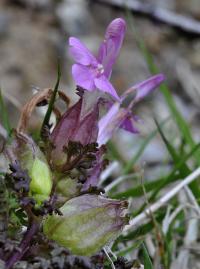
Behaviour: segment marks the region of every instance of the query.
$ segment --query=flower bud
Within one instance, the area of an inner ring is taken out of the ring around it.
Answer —
[[[30,188],[30,192],[34,194],[48,198],[49,194],[50,196],[52,185],[52,181],[51,177],[50,170],[47,164],[36,157],[32,165],[32,167],[30,171],[29,172],[30,178],[31,176]]]
[[[77,180],[73,179],[72,179],[69,177],[65,177],[58,181],[56,188],[56,193],[58,196],[58,201],[60,200],[65,202],[76,196],[78,196],[80,194],[81,186],[78,182],[77,184]]]
[[[54,215],[48,216],[43,223],[43,232],[48,238],[55,241],[62,246],[68,248],[73,254],[78,255],[89,256],[94,254],[111,241],[113,241],[120,233],[125,224],[127,224],[127,218],[125,213],[128,203],[124,201],[109,199],[99,195],[94,195],[87,194],[71,199],[64,204],[60,209],[63,215],[62,216]]]
[[[39,206],[44,200],[48,200],[52,187],[52,181],[51,172],[48,164],[46,160],[44,155],[40,149],[34,142],[31,138],[24,134],[16,133],[16,138],[13,143],[12,148],[17,160],[19,160],[20,164],[22,168],[28,171],[29,176],[31,179],[29,189],[29,195],[35,199]]]

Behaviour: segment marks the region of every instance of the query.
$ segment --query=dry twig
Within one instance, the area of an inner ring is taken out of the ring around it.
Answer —
[[[150,206],[140,214],[130,221],[129,225],[126,226],[124,230],[125,231],[126,231],[134,227],[142,221],[143,221],[147,218],[149,218],[153,212],[155,212],[164,205],[173,197],[184,187],[191,183],[194,180],[200,176],[200,167],[196,169],[196,170],[183,180],[176,186],[170,191],[169,191],[162,197],[156,202],[152,205]]]

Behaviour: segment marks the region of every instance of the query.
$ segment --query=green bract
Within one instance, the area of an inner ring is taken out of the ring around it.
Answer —
[[[66,247],[74,254],[88,256],[92,255],[98,251],[108,243],[116,238],[119,234],[124,226],[127,222],[127,218],[125,215],[125,210],[127,207],[127,202],[109,199],[99,195],[92,195],[86,194],[67,201],[60,209],[63,215],[64,216],[52,215],[47,217],[43,224],[43,230],[48,238],[54,240],[62,246]]]

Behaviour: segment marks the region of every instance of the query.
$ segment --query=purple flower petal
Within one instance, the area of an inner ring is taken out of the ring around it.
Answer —
[[[127,117],[128,110],[124,109],[120,109],[120,103],[116,102],[107,113],[105,116],[100,119],[99,124],[99,131],[98,135],[97,142],[99,145],[100,146],[106,143],[112,136],[115,130],[120,127],[120,126]]]
[[[126,29],[126,25],[125,21],[121,18],[117,18],[111,22],[107,28],[104,40],[100,46],[98,54],[98,61],[103,64],[104,68],[104,73],[107,78],[110,78],[112,70],[112,67],[115,62],[121,48],[125,33]]]
[[[111,83],[110,84],[109,80],[103,75],[100,76],[95,78],[94,81],[96,87],[100,90],[109,94],[115,98],[115,99],[119,101],[120,99]]]
[[[121,128],[127,131],[135,134],[139,133],[138,129],[134,126],[134,120],[133,116],[128,116],[122,123],[120,127]]]
[[[129,95],[133,93],[135,93],[135,97],[134,99],[135,103],[140,101],[142,99],[157,87],[164,81],[165,77],[163,74],[159,74],[154,76],[153,76],[146,80],[137,84],[130,88],[125,92],[121,98],[121,102],[122,101]]]
[[[70,54],[77,63],[81,64],[86,66],[95,63],[93,64],[97,64],[97,60],[96,59],[85,46],[80,40],[74,37],[70,37],[69,40],[69,52]]]
[[[72,75],[77,85],[80,86],[85,89],[91,91],[95,89],[95,86],[94,81],[95,75],[92,69],[83,65],[78,64],[74,64],[72,67]]]

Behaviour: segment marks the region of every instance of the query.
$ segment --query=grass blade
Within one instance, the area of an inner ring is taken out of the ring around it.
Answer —
[[[56,97],[58,90],[58,86],[59,88],[61,73],[60,66],[58,63],[57,74],[57,80],[54,88],[53,93],[49,102],[48,108],[46,113],[44,119],[41,129],[41,137],[44,135],[42,135],[43,133],[44,128],[45,130],[45,126],[49,126],[49,122],[53,108],[56,98]]]
[[[164,143],[165,143],[166,147],[172,158],[175,164],[178,164],[182,157],[181,155],[177,154],[177,151],[169,142],[165,136],[158,122],[155,119],[155,122],[157,126],[159,132],[162,138]],[[184,178],[185,177],[191,173],[191,171],[187,165],[185,161],[179,168],[179,171],[180,177]],[[200,195],[199,186],[196,180],[189,185],[192,191],[196,198],[198,198]]]
[[[0,113],[3,126],[6,130],[8,134],[9,137],[10,135],[12,130],[8,115],[8,114],[3,98],[1,88],[0,90]]]
[[[167,104],[171,114],[173,117],[176,123],[179,128],[184,139],[192,149],[195,145],[195,142],[192,136],[190,129],[190,127],[185,120],[181,114],[178,110],[176,106],[176,104],[170,91],[168,87],[165,83],[162,83],[159,87],[164,97],[166,104]],[[127,9],[127,15],[129,23],[130,26],[136,39],[136,41],[147,63],[149,69],[152,74],[155,74],[159,72],[158,67],[154,64],[154,60],[151,54],[146,47],[144,42],[139,35],[134,25],[136,24],[134,24],[131,12]],[[200,150],[195,153],[195,159],[197,164],[200,165]]]
[[[175,167],[172,171],[166,178],[163,182],[161,182],[159,186],[155,189],[149,198],[149,202],[152,202],[155,198],[158,193],[166,186],[171,183],[174,182],[176,177],[180,179],[180,175],[175,175],[180,166],[182,166],[184,162],[186,162],[198,149],[199,151],[200,145],[200,143],[194,147],[190,153],[189,153],[184,157],[180,161]],[[133,214],[136,215],[143,211],[146,205],[147,204],[143,204],[141,208],[136,212]],[[197,196],[198,200],[200,199]]]
[[[123,157],[120,153],[116,145],[111,141],[110,140],[107,144],[107,157],[108,159],[120,161],[121,163],[125,165],[125,161]]]
[[[190,159],[193,155],[200,147],[200,143],[199,143],[187,154],[180,159],[179,161],[174,167],[170,174],[163,178],[163,177],[153,181],[144,183],[144,186],[147,193],[151,191],[154,191],[148,201],[152,201],[156,196],[159,192],[162,189],[169,184],[179,179],[180,179],[180,173],[177,173],[177,172],[184,163]],[[143,195],[143,190],[142,186],[136,186],[138,187],[130,188],[123,192],[118,193],[112,195],[112,198],[121,198],[138,197],[142,195]],[[143,207],[142,207],[137,213],[143,210]]]
[[[142,245],[143,252],[144,262],[144,269],[153,269],[153,265],[149,256],[148,252],[144,243]]]
[[[136,153],[125,166],[123,170],[123,174],[128,174],[131,170],[133,166],[138,160],[144,151],[147,146],[156,135],[158,132],[157,128],[156,130],[152,131],[146,138],[142,143],[140,147]],[[164,120],[161,124],[161,126],[162,126],[169,121],[170,117],[168,117],[168,118]]]

